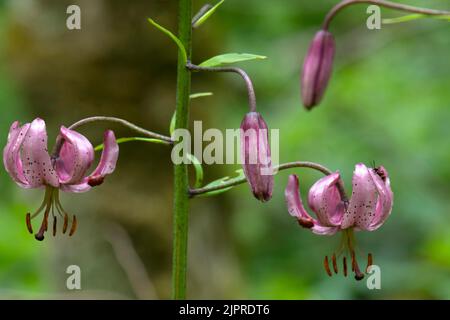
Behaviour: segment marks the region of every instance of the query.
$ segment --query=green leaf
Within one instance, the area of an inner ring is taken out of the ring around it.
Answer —
[[[148,18],[148,21],[155,27],[171,38],[176,44],[181,52],[184,60],[184,64],[188,63],[187,62],[187,55],[186,50],[180,39],[176,37],[173,33],[160,25],[150,18]]]
[[[197,28],[203,24],[218,8],[222,5],[225,0],[222,0],[208,10],[198,19],[194,22],[193,27],[193,28]]]
[[[140,141],[153,143],[162,144],[169,144],[168,142],[163,140],[151,138],[139,137],[124,137],[116,140],[118,144],[124,143],[132,141]],[[99,151],[103,150],[104,146],[102,143],[94,148],[94,151]]]
[[[420,14],[409,14],[411,15],[406,15],[394,18],[384,19],[382,19],[382,24],[393,24],[411,21],[414,20],[427,18],[440,19],[450,21],[450,16],[448,15],[436,16]]]
[[[260,60],[268,58],[266,56],[258,55],[243,53],[227,53],[229,54],[224,54],[213,57],[201,63],[199,66],[204,67],[215,67],[220,66],[226,64],[230,64],[238,62],[253,60]]]
[[[176,121],[176,111],[174,111],[174,112],[171,119],[169,129],[170,136],[172,136],[175,129]]]
[[[187,158],[191,161],[194,167],[195,171],[195,182],[194,187],[197,188],[201,187],[203,182],[203,176],[204,178],[203,170],[202,166],[200,162],[195,156],[191,154],[187,154]]]
[[[234,172],[238,173],[239,174],[235,177],[231,178],[228,176],[215,180],[204,186],[205,188],[208,187],[214,187],[219,186],[231,180],[236,180],[244,178],[245,176],[243,169],[239,169]],[[197,196],[201,197],[207,197],[217,195],[225,192],[230,190],[235,186],[231,186],[226,188],[217,190],[210,191],[199,195]]]
[[[190,94],[190,99],[194,99],[204,97],[211,96],[214,94],[211,92],[202,92],[198,93]]]

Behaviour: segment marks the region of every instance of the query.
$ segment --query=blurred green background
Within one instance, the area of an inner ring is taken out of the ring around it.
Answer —
[[[357,234],[361,252],[372,252],[382,272],[382,290],[368,290],[364,281],[358,282],[340,275],[329,278],[322,268],[323,255],[332,253],[339,245],[339,236],[319,237],[299,227],[286,210],[283,194],[288,172],[277,174],[273,199],[265,205],[254,199],[245,184],[215,198],[197,198],[191,202],[189,251],[188,292],[189,298],[317,299],[419,299],[450,299],[450,150],[449,146],[450,96],[450,31],[448,22],[428,19],[386,26],[372,32],[366,28],[364,4],[344,10],[331,25],[337,44],[334,73],[322,104],[311,112],[306,112],[300,103],[299,74],[308,45],[326,13],[338,1],[274,0],[226,0],[218,12],[200,28],[194,31],[194,63],[224,52],[245,52],[267,55],[267,60],[240,64],[254,79],[259,109],[270,127],[280,129],[280,161],[306,160],[318,162],[341,172],[349,189],[354,165],[359,162],[382,164],[389,170],[395,197],[393,213],[384,226],[375,232]],[[46,120],[51,144],[61,124],[68,125],[84,117],[101,114],[121,117],[153,130],[166,133],[175,102],[176,48],[165,36],[149,26],[145,18],[150,17],[172,30],[176,30],[177,1],[149,0],[122,1],[118,0],[16,0],[0,2],[0,118],[1,144],[5,144],[9,126],[15,119],[26,123],[38,116]],[[63,194],[61,200],[66,210],[79,216],[79,229],[73,238],[59,235],[37,243],[25,228],[25,213],[37,209],[43,196],[43,190],[22,190],[14,184],[4,170],[0,171],[0,298],[144,298],[157,299],[170,298],[172,177],[170,151],[165,146],[130,143],[122,145],[117,171],[101,187],[85,194]],[[192,101],[191,120],[204,120],[203,128],[237,128],[248,107],[245,88],[238,76],[226,74],[194,74],[192,92],[213,91],[214,96]],[[79,4],[82,12],[82,31],[68,31],[65,25],[68,4]],[[73,264],[80,266],[82,290],[66,290],[66,268]],[[205,168],[207,182],[232,173],[238,166],[218,165]],[[304,198],[308,189],[320,176],[314,172],[298,168]],[[94,144],[100,143],[105,124],[85,126],[80,131],[88,136]],[[411,0],[405,3],[449,10],[447,0],[423,1]],[[112,126],[118,137],[131,135],[126,129]],[[383,10],[383,17],[400,16],[395,12]],[[197,10],[204,1],[194,1]]]

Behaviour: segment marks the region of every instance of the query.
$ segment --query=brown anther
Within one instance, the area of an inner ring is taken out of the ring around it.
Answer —
[[[345,256],[343,258],[343,273],[346,278],[347,276],[347,260]]]
[[[309,229],[313,227],[314,226],[314,222],[310,219],[300,218],[297,219],[299,225],[305,228]]]
[[[329,266],[328,256],[325,256],[324,262],[324,266],[327,273],[331,278],[332,274]]]
[[[64,219],[62,233],[65,234],[67,230],[68,224],[68,215],[66,212],[64,215]]]
[[[96,186],[101,185],[104,181],[104,177],[100,176],[102,175],[97,175],[95,176],[89,177],[87,182],[89,186],[93,187]]]
[[[72,223],[71,228],[69,232],[69,236],[71,236],[75,233],[77,226],[77,220],[75,214],[72,219]]]
[[[56,236],[57,226],[57,219],[55,215],[53,218],[53,236]]]
[[[333,269],[336,275],[338,272],[338,268],[336,258],[336,256],[334,252],[332,256],[332,261]]]
[[[373,265],[373,257],[371,253],[369,253],[368,256],[368,260],[366,269],[366,273],[368,273],[368,270],[371,265]]]
[[[31,221],[31,214],[29,213],[27,213],[26,218],[26,222],[27,228],[30,234],[33,234],[33,231]]]

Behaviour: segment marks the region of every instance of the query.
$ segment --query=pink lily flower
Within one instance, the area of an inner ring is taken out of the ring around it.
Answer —
[[[296,175],[290,175],[285,192],[285,196],[289,213],[296,218],[301,226],[309,229],[314,233],[320,235],[332,235],[343,230],[343,244],[336,256],[338,256],[347,250],[352,260],[352,269],[355,273],[355,278],[360,281],[364,276],[360,271],[355,256],[353,231],[373,231],[379,228],[384,223],[391,213],[393,204],[393,195],[388,174],[384,167],[368,168],[361,163],[356,165],[352,179],[353,189],[351,198],[348,202],[343,200],[338,188],[338,183],[341,175],[337,172],[318,180],[311,188],[308,197],[309,208],[316,214],[317,220],[310,216],[304,207],[299,192],[299,181]],[[332,257],[333,268],[336,274],[338,271],[335,252]],[[331,276],[327,255],[324,262],[327,273]],[[347,271],[346,259],[345,255],[343,261],[344,274],[346,277]],[[372,255],[368,254],[368,266],[372,264]]]
[[[59,190],[67,192],[87,192],[94,186],[101,184],[106,176],[114,171],[118,157],[119,149],[113,131],[107,130],[104,134],[104,148],[98,166],[90,175],[86,174],[94,159],[94,148],[87,138],[79,133],[62,126],[57,140],[61,147],[58,155],[52,156],[48,153],[46,125],[42,119],[37,118],[32,122],[20,126],[18,120],[11,125],[6,146],[3,152],[3,161],[6,170],[16,184],[23,188],[46,188],[44,200],[38,210],[32,214],[28,213],[26,219],[29,232],[33,233],[31,220],[44,211],[44,216],[39,231],[35,234],[35,238],[40,241],[44,239],[44,234],[48,228],[48,220],[50,213],[53,217],[53,235],[56,235],[57,219],[55,212],[63,218],[63,225],[62,232],[66,233],[69,221],[69,215],[63,208],[59,200]],[[76,216],[73,215],[69,237],[75,232],[77,224]]]

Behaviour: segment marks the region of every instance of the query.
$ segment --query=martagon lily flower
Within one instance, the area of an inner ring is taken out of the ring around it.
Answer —
[[[299,192],[299,181],[296,175],[289,176],[288,184],[285,190],[285,196],[289,213],[296,218],[300,226],[310,229],[314,233],[320,235],[333,235],[341,230],[343,234],[342,244],[337,253],[332,254],[332,265],[335,273],[338,273],[337,259],[343,254],[343,273],[347,277],[347,262],[346,253],[350,255],[352,270],[355,274],[355,279],[360,280],[365,276],[358,267],[355,251],[355,241],[353,231],[373,231],[379,228],[384,223],[391,213],[393,204],[393,195],[388,174],[384,167],[370,168],[361,163],[355,166],[352,182],[353,186],[352,195],[349,201],[344,201],[338,188],[338,184],[340,180],[340,174],[336,172],[319,180],[311,187],[308,197],[309,208],[316,214],[317,220],[310,216],[304,208]],[[324,265],[328,276],[332,275],[329,265],[328,256],[325,256]],[[372,256],[369,252],[367,269],[373,263]]]
[[[32,214],[28,213],[26,217],[27,227],[30,233],[34,232],[30,221],[44,211],[43,219],[39,231],[35,234],[35,238],[40,241],[44,239],[44,234],[48,228],[48,220],[51,213],[53,220],[53,235],[56,235],[57,227],[57,214],[63,219],[62,234],[66,233],[69,223],[69,215],[63,208],[59,200],[59,190],[76,193],[89,191],[94,186],[101,184],[106,176],[114,171],[118,157],[119,149],[113,131],[107,130],[104,134],[104,148],[98,166],[90,175],[86,174],[94,159],[94,148],[87,138],[79,133],[62,126],[57,140],[61,147],[58,155],[50,156],[47,147],[47,135],[45,122],[38,118],[31,122],[20,126],[18,120],[11,125],[6,146],[3,152],[4,167],[11,177],[20,187],[28,189],[35,188],[45,188],[45,195],[41,206]],[[72,215],[69,236],[73,235],[77,226],[76,215]]]

